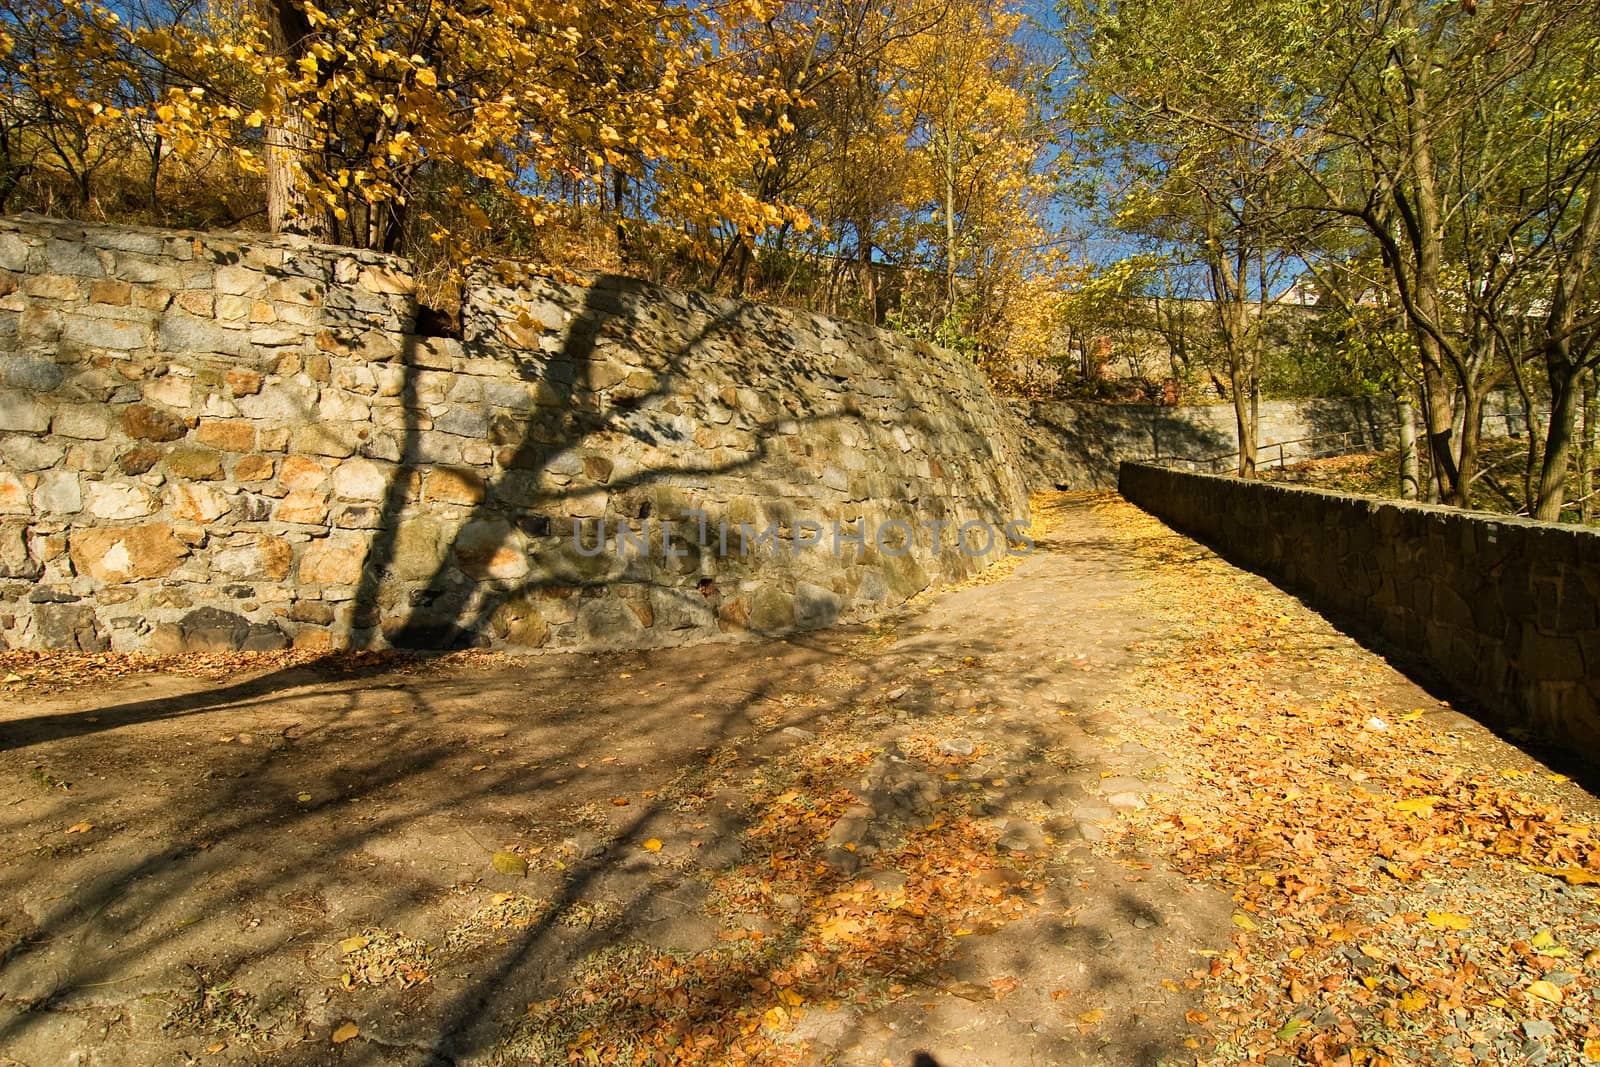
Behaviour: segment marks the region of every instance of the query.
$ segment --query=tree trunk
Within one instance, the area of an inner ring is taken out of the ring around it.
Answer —
[[[956,145],[953,133],[947,133],[944,174],[944,215],[947,264],[947,317],[954,317],[957,300],[956,282],[957,278],[957,258],[955,212],[956,160]]]
[[[293,106],[280,99],[277,103],[282,120],[265,126],[265,185],[268,226],[272,233],[292,232],[326,240],[331,230],[322,212],[313,208],[300,185],[297,173],[315,143],[310,124]],[[261,0],[272,54],[290,62],[300,59],[312,29],[304,12],[291,0]]]
[[[1582,378],[1582,431],[1579,450],[1580,512],[1581,522],[1590,523],[1594,519],[1596,508],[1593,496],[1595,491],[1596,430],[1597,412],[1595,381],[1595,371],[1592,367]]]
[[[1419,498],[1420,482],[1414,404],[1408,399],[1399,400],[1400,495],[1402,499],[1415,500]]]
[[[1559,521],[1565,498],[1565,483],[1570,464],[1576,418],[1581,392],[1578,380],[1582,372],[1558,374],[1553,363],[1550,377],[1551,409],[1538,489],[1538,501],[1533,517],[1546,521]]]
[[[1457,484],[1455,496],[1450,502],[1462,508],[1471,508],[1472,493],[1477,476],[1482,412],[1484,398],[1483,391],[1471,382],[1463,391],[1461,407],[1461,431],[1456,469],[1457,473]]]

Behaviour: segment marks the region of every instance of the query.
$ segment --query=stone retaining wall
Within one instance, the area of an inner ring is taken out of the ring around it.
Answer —
[[[1590,760],[1600,760],[1600,532],[1583,528],[1165,469],[1145,464],[1124,463],[1119,488],[1127,499],[1239,564],[1257,570],[1328,611],[1382,637],[1429,664],[1449,686],[1517,725],[1573,745]]]
[[[616,647],[672,644],[746,630],[778,632],[868,616],[938,582],[960,579],[1008,550],[973,526],[963,553],[949,524],[1027,519],[1027,495],[1010,459],[1011,429],[976,369],[953,354],[869,327],[609,278],[562,283],[507,264],[480,272],[467,288],[461,339],[417,335],[413,276],[406,261],[285,238],[134,230],[28,218],[0,220],[0,636],[8,646],[102,650],[364,646]],[[865,521],[865,544],[848,537]]]
[[[1235,416],[1230,404],[1174,406],[1057,401],[1014,401],[1021,460],[1032,484],[1082,489],[1115,487],[1120,463],[1171,457],[1198,459],[1234,452],[1238,446]],[[1326,398],[1261,402],[1257,440],[1263,445],[1260,461],[1277,463],[1278,450],[1264,448],[1268,442],[1289,442],[1344,432],[1373,451],[1397,446],[1398,409],[1392,401],[1379,398]],[[1284,450],[1287,462],[1312,455],[1305,446],[1291,445]]]

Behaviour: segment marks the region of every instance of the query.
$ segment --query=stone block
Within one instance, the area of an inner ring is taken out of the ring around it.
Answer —
[[[836,622],[843,611],[844,605],[842,598],[832,590],[804,581],[797,583],[793,604],[794,624],[802,630],[829,626]]]
[[[42,517],[71,515],[82,511],[83,499],[78,474],[68,471],[50,471],[41,474],[33,496],[34,509]]]
[[[85,440],[105,440],[110,431],[109,415],[103,407],[92,405],[68,405],[57,409],[51,421],[51,433],[57,436]]]
[[[97,528],[72,531],[69,536],[71,560],[76,570],[100,583],[117,584],[164,576],[172,572],[189,553],[189,549],[176,536],[172,526],[166,522],[138,526]]]
[[[121,420],[124,432],[137,440],[168,442],[180,439],[188,433],[187,421],[176,414],[144,404],[131,404],[123,411]]]
[[[475,505],[484,501],[486,489],[482,476],[474,471],[459,469],[435,469],[426,473],[423,482],[423,498],[428,501],[465,505]]]
[[[210,449],[193,446],[178,446],[169,451],[165,461],[166,471],[175,478],[203,481],[223,478],[223,466],[220,454]]]
[[[178,520],[205,524],[212,522],[229,512],[229,498],[209,486],[185,483],[172,483],[169,490],[170,494],[169,501],[173,516]]]
[[[109,642],[99,623],[94,607],[85,603],[70,604],[42,604],[34,609],[35,641],[38,647],[45,649],[84,652],[103,652],[108,650]]]
[[[67,341],[88,347],[119,351],[131,351],[149,346],[148,329],[141,323],[120,321],[115,319],[92,317],[68,313],[63,318],[62,336]]]
[[[274,465],[271,457],[256,454],[240,456],[234,465],[232,475],[234,480],[244,482],[262,481],[272,478],[274,474]]]
[[[99,518],[116,521],[143,517],[155,511],[155,502],[149,488],[136,483],[109,481],[90,482],[88,488],[87,511]]]
[[[28,395],[7,388],[0,390],[0,431],[42,434],[50,428],[50,412],[46,407]]]
[[[195,431],[196,438],[199,442],[224,451],[240,453],[253,451],[256,443],[255,425],[245,421],[229,419],[203,419]]]
[[[239,651],[250,632],[250,622],[239,614],[208,606],[189,612],[177,623],[183,650],[189,652]]]
[[[147,473],[159,462],[165,453],[160,449],[150,445],[139,445],[122,453],[116,460],[117,469],[130,476],[138,476]]]
[[[284,459],[280,467],[279,480],[288,489],[298,491],[307,491],[320,488],[327,479],[327,467],[319,460],[300,455],[290,455]]]
[[[748,626],[758,632],[780,632],[792,629],[795,625],[796,617],[793,597],[773,584],[764,584],[749,597]]]
[[[290,445],[295,451],[334,458],[343,458],[353,455],[361,441],[361,434],[354,425],[346,423],[315,422],[294,427],[290,435]]]
[[[332,477],[335,495],[340,499],[352,501],[378,501],[384,499],[389,485],[389,478],[377,464],[365,459],[350,459],[341,462],[335,466]]]
[[[638,615],[623,601],[610,595],[584,600],[577,613],[577,626],[580,637],[588,644],[604,646],[633,644],[643,635],[644,627]]]
[[[475,580],[514,581],[526,577],[530,568],[529,557],[521,534],[505,520],[498,517],[466,523],[457,533],[453,545],[455,561],[462,571]]]
[[[224,381],[233,396],[238,397],[257,395],[261,390],[263,379],[259,372],[244,368],[232,368],[225,374]]]
[[[53,391],[61,385],[65,375],[63,368],[54,360],[34,357],[13,355],[0,357],[0,383],[25,392],[36,393]]]
[[[274,511],[276,521],[306,525],[327,525],[329,511],[327,495],[319,492],[297,491],[291,492],[280,501]]]
[[[32,514],[29,486],[14,473],[0,470],[0,514],[28,516]]]
[[[351,537],[340,537],[318,541],[307,547],[302,555],[297,578],[302,583],[352,586],[360,581],[366,549],[364,540]]]

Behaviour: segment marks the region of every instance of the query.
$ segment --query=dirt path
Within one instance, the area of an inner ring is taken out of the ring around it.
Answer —
[[[74,667],[47,663],[7,689],[0,722],[0,1064],[543,1064],[628,1062],[910,1064],[919,1050],[943,1064],[1138,1064],[1248,1061],[1403,1062],[1422,972],[1396,986],[1386,967],[1409,967],[1396,939],[1316,930],[1358,918],[1390,886],[1338,895],[1319,920],[1297,910],[1304,881],[1258,884],[1283,867],[1267,843],[1317,814],[1298,808],[1235,746],[1254,729],[1282,738],[1268,765],[1296,775],[1290,750],[1342,775],[1323,747],[1373,716],[1438,742],[1434,762],[1515,771],[1541,858],[1576,871],[1596,862],[1580,841],[1562,853],[1539,827],[1572,827],[1593,799],[1436,702],[1284,595],[1105,496],[1052,497],[1041,549],[1004,578],[941,594],[883,623],[786,640],[628,654],[449,658],[430,664],[342,660],[211,680],[169,672],[105,679],[48,694]],[[1502,863],[1501,882],[1456,879],[1507,910],[1503,935],[1485,919],[1472,932],[1501,939],[1518,964],[1547,966],[1558,1000],[1523,1004],[1527,967],[1506,974],[1501,1002],[1428,988],[1427,1020],[1490,1011],[1494,1031],[1421,1032],[1447,1062],[1581,1062],[1595,934],[1590,888]],[[1449,850],[1408,839],[1385,861],[1419,872],[1394,886],[1409,893],[1432,884],[1422,857]],[[1465,934],[1447,923],[1437,939],[1411,952],[1459,953]],[[1390,960],[1365,968],[1342,949],[1371,942]],[[1272,725],[1280,711],[1313,722],[1305,737]],[[1459,776],[1422,815],[1449,817]],[[1325,990],[1338,958],[1355,978]],[[1220,605],[1251,621],[1236,635]],[[1412,899],[1386,917],[1427,913]],[[1469,908],[1440,896],[1437,915]]]

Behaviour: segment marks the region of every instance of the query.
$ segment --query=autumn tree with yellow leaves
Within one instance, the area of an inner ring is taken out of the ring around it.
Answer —
[[[1047,322],[1058,265],[1047,255],[1040,164],[1046,145],[1032,92],[1038,70],[1016,43],[1021,17],[1005,0],[747,0],[740,2],[477,0],[456,4],[378,0],[134,0],[0,0],[0,209],[30,208],[83,217],[200,226],[251,226],[408,255],[453,269],[475,254],[514,255],[563,266],[603,268],[884,321],[983,353],[997,351]]]

